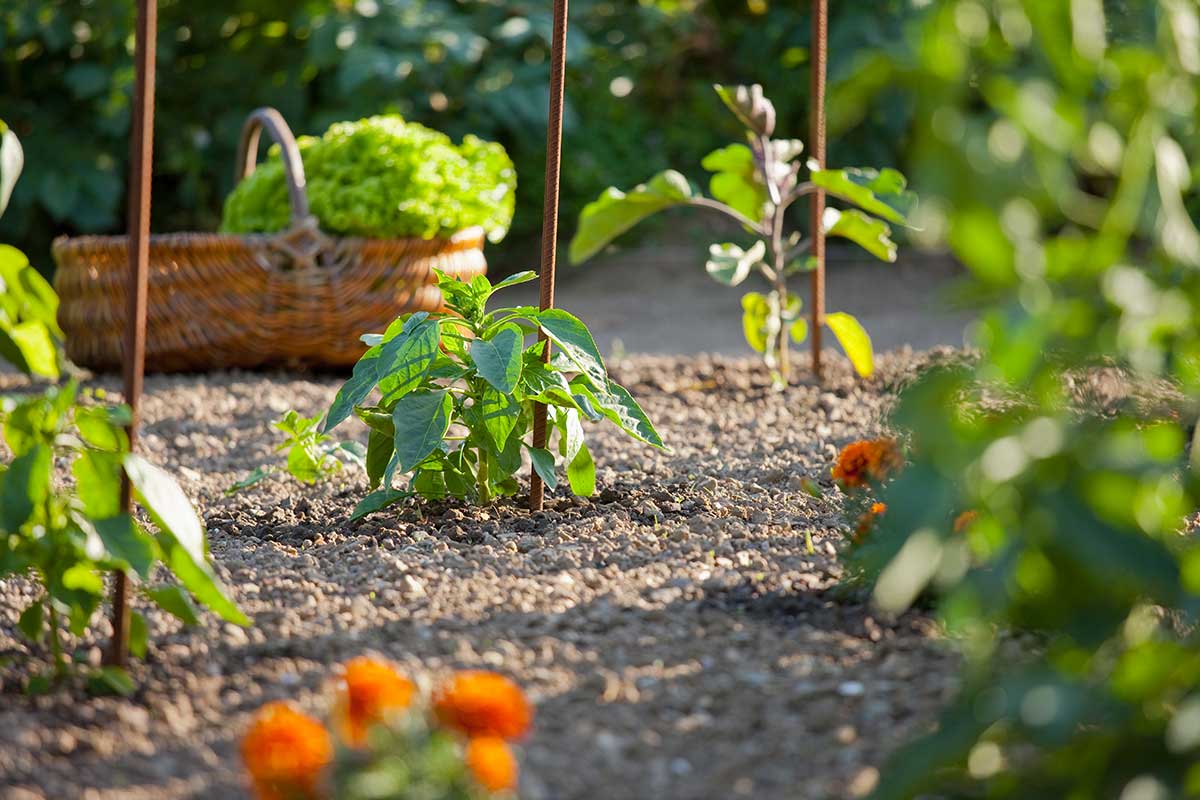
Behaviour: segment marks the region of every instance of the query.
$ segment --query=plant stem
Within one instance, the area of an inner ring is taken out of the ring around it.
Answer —
[[[53,664],[53,671],[56,679],[62,678],[66,673],[63,663],[61,643],[59,637],[58,613],[51,598],[47,597],[46,603],[49,610],[50,640]]]
[[[480,446],[477,450],[478,463],[477,476],[479,499],[481,505],[486,505],[490,504],[491,500],[489,484],[489,472],[486,448]]]
[[[757,223],[724,203],[704,197],[695,197],[688,200],[689,205],[712,209],[732,218],[760,236],[768,236],[770,233],[764,225]]]
[[[782,380],[785,385],[790,381],[790,367],[789,332],[784,329],[782,314],[787,305],[788,297],[785,274],[785,249],[783,243],[783,229],[786,206],[782,203],[776,206],[770,225],[771,240],[770,245],[774,261],[775,287],[779,300],[778,366]]]

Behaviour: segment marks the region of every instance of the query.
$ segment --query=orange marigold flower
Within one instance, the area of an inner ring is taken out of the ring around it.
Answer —
[[[962,533],[972,525],[979,518],[979,512],[974,510],[969,510],[961,513],[956,517],[953,523],[953,529],[954,533]]]
[[[888,438],[881,439],[856,441],[843,448],[832,471],[832,478],[846,489],[860,488],[872,481],[879,482],[884,480],[904,463],[895,440]]]
[[[508,746],[503,739],[497,736],[481,736],[470,739],[466,753],[466,763],[476,781],[490,792],[506,792],[514,790],[517,785],[518,767],[516,759]]]
[[[274,702],[266,705],[258,711],[241,744],[241,755],[252,779],[256,797],[260,800],[314,800],[321,796],[319,789],[323,771],[333,759],[333,745],[330,735],[320,722],[298,711],[285,702]]]
[[[433,698],[433,711],[440,722],[469,736],[496,736],[510,740],[521,737],[530,727],[532,716],[531,706],[519,687],[506,677],[490,671],[462,671],[438,689]]]
[[[365,744],[368,728],[382,721],[390,714],[408,708],[415,690],[414,684],[395,670],[391,665],[381,660],[363,656],[353,659],[344,665],[340,690],[334,715],[339,734],[351,746],[358,747]]]
[[[860,542],[873,527],[877,518],[886,512],[887,508],[886,504],[879,502],[874,502],[868,511],[864,512],[858,520],[853,538],[855,542]]]

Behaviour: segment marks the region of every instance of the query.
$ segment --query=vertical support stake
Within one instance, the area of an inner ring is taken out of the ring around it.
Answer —
[[[565,76],[565,43],[567,28],[568,0],[553,0],[553,24],[549,106],[547,130],[546,165],[540,269],[540,309],[545,310],[554,307],[554,298],[558,227],[558,216],[562,129],[562,112]],[[547,406],[538,402],[534,408],[533,433],[533,447],[545,449],[547,442]],[[536,470],[531,467],[529,507],[531,511],[541,511],[544,500],[544,484]],[[550,363],[551,345],[544,333],[539,333],[539,339],[543,344],[542,358],[544,363]]]
[[[812,15],[811,129],[810,133],[811,157],[823,169],[826,165],[826,116],[825,112],[828,50],[828,0],[812,0]],[[826,201],[825,190],[819,189],[811,197],[811,219],[812,253],[816,264],[810,275],[810,331],[813,374],[818,381],[823,377],[821,354],[825,311],[825,295],[826,239],[823,224]]]
[[[157,0],[138,0],[135,46],[136,75],[132,124],[128,221],[128,237],[130,264],[127,287],[126,331],[124,353],[124,400],[132,412],[127,430],[131,451],[136,449],[139,405],[143,386],[147,305],[147,286],[153,140],[157,15]],[[113,636],[105,661],[111,666],[124,666],[127,660],[130,613],[128,575],[123,571],[117,571],[112,601]],[[120,508],[125,513],[132,512],[132,489],[127,475],[122,473]]]

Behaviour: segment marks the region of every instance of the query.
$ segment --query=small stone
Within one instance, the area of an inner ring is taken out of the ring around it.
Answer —
[[[865,691],[865,687],[860,681],[847,681],[840,684],[837,688],[838,694],[844,697],[860,697],[864,695]]]

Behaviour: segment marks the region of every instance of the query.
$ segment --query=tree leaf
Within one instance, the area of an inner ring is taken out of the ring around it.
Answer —
[[[843,211],[827,207],[823,219],[827,235],[849,239],[881,260],[891,263],[897,261],[898,247],[890,237],[891,229],[886,223],[856,210]]]
[[[579,496],[590,497],[595,493],[596,485],[596,471],[594,461],[585,443],[581,442],[581,446],[573,459],[569,461],[567,468],[567,475],[569,484],[573,493]]]
[[[515,325],[504,325],[489,339],[476,339],[470,346],[470,356],[479,374],[500,393],[511,394],[519,382],[522,369],[522,348],[524,337],[519,327]]]
[[[856,318],[846,312],[835,312],[825,315],[825,323],[834,334],[858,374],[864,377],[870,377],[874,371],[873,349],[869,335]]]
[[[395,431],[394,443],[399,472],[409,472],[440,446],[449,428],[453,406],[452,397],[448,391],[418,390],[405,395],[396,403],[392,414]]]
[[[712,244],[709,249],[709,258],[706,264],[707,273],[720,283],[729,286],[737,286],[746,279],[754,266],[760,262],[766,253],[766,245],[760,239],[747,251],[732,243]]]
[[[869,213],[898,224],[906,224],[908,217],[915,208],[917,200],[915,194],[906,190],[907,182],[903,175],[894,169],[886,169],[879,171],[872,169],[838,169],[822,170],[815,161],[809,161],[810,180],[830,194],[855,205]]]
[[[200,624],[200,620],[192,603],[186,592],[177,585],[160,585],[145,588],[143,593],[160,608],[176,617],[187,625],[194,626]]]
[[[588,328],[576,317],[561,309],[550,309],[538,313],[536,319],[541,329],[547,336],[580,370],[595,387],[604,387],[607,381],[607,372],[597,346]]]
[[[126,513],[111,517],[94,521],[93,525],[105,548],[111,556],[126,563],[143,579],[148,577],[156,556],[155,548],[153,539],[137,525],[133,518]]]
[[[675,170],[666,170],[626,193],[611,187],[605,190],[596,201],[588,204],[581,213],[578,228],[569,246],[569,259],[574,264],[581,263],[594,255],[617,237],[647,217],[666,208],[687,203],[695,195],[686,178]]]
[[[530,455],[533,467],[548,488],[552,490],[556,488],[558,483],[555,466],[555,458],[549,451],[542,448],[535,448],[527,445],[526,448]]]

